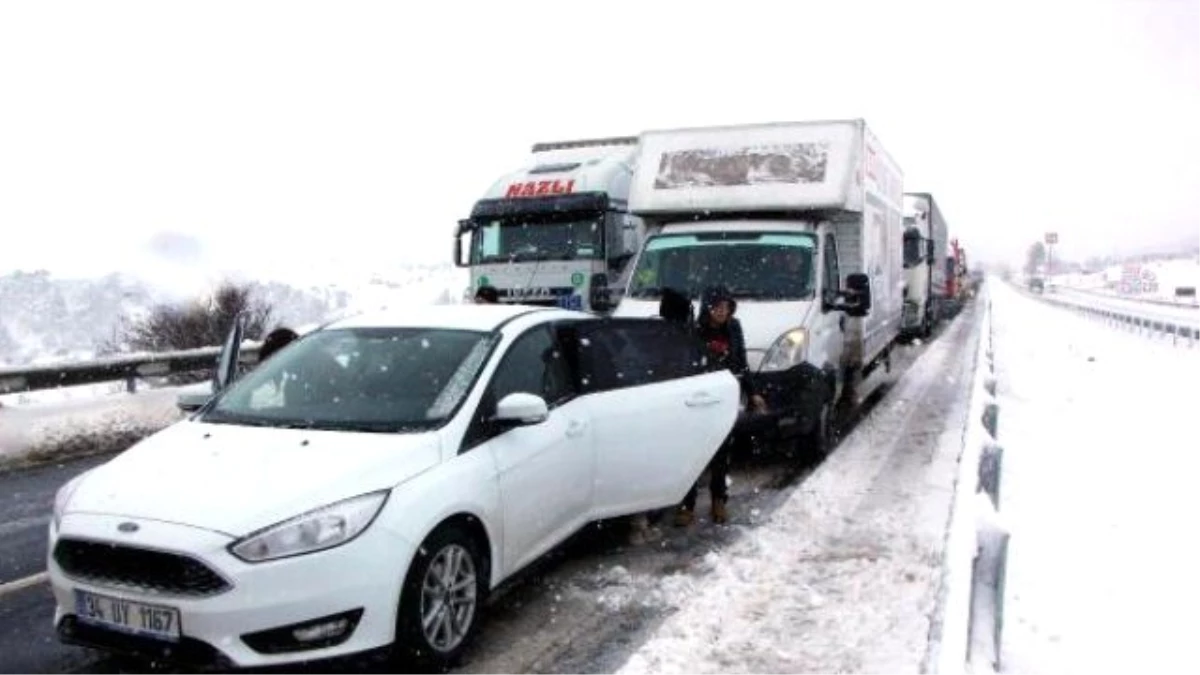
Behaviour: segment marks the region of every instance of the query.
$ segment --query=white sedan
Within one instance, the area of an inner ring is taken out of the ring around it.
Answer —
[[[55,499],[47,568],[57,604],[54,620],[60,639],[70,643],[203,665],[256,667],[342,656],[384,648],[434,666],[451,665],[475,632],[487,592],[592,521],[670,506],[680,501],[730,431],[738,414],[739,388],[731,374],[706,368],[700,346],[657,319],[605,319],[558,309],[471,305],[422,308],[419,312],[371,315],[343,320],[306,335],[230,385],[241,329],[232,333],[221,362],[224,389],[196,413],[64,485]]]

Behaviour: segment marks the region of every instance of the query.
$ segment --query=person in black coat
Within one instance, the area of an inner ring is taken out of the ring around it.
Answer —
[[[765,400],[753,390],[748,364],[744,335],[740,322],[734,316],[738,304],[726,289],[717,287],[705,293],[694,333],[706,348],[710,367],[714,369],[729,369],[739,381],[742,391],[757,410],[765,409]],[[728,498],[727,478],[733,434],[731,433],[709,464],[713,521],[720,524],[728,521],[726,505]],[[694,484],[676,513],[675,525],[683,527],[693,523],[698,486]]]

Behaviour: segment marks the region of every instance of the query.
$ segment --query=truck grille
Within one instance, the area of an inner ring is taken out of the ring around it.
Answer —
[[[65,574],[76,579],[100,585],[127,587],[151,593],[198,597],[217,595],[230,589],[231,585],[223,578],[204,564],[192,558],[177,554],[113,544],[64,539],[58,542],[54,551],[54,558]]]

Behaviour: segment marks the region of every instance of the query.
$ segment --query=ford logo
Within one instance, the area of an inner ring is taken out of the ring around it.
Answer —
[[[131,533],[135,532],[140,528],[137,524],[133,522],[124,522],[119,524],[117,528],[119,532],[126,533]]]

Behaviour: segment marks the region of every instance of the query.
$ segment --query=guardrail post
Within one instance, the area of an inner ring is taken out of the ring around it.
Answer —
[[[131,394],[136,393],[137,386],[136,383],[136,375],[131,374],[126,377],[126,392]]]

